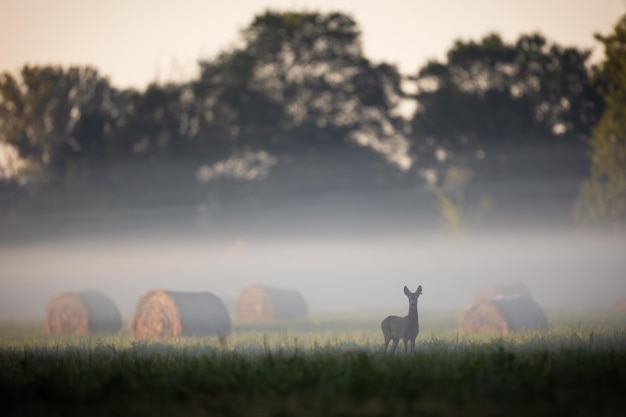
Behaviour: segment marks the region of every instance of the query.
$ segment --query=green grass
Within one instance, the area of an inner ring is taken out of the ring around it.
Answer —
[[[176,339],[163,342],[135,342],[124,332],[117,336],[73,337],[48,337],[39,323],[23,324],[0,323],[0,390],[5,398],[0,406],[1,415],[142,415],[343,416],[474,415],[487,416],[568,415],[619,416],[626,411],[626,329],[624,317],[597,315],[589,319],[554,315],[549,333],[528,332],[504,336],[457,335],[449,317],[423,317],[416,355],[382,355],[382,338],[376,319],[348,320],[332,318],[260,327],[240,326],[226,339],[213,337]]]

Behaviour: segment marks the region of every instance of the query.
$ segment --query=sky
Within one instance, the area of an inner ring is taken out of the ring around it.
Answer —
[[[540,31],[550,40],[562,45],[592,48],[596,62],[602,57],[602,50],[592,35],[597,32],[609,33],[622,14],[626,12],[626,0],[429,0],[245,0],[214,1],[206,0],[100,0],[1,0],[0,5],[0,71],[17,72],[24,64],[93,65],[116,86],[142,88],[152,81],[182,80],[196,75],[198,59],[215,57],[219,52],[237,44],[240,30],[250,24],[254,16],[268,9],[306,11],[341,11],[353,16],[361,28],[365,56],[374,61],[395,64],[405,74],[414,73],[431,58],[443,58],[455,39],[477,39],[492,31],[498,32],[508,41],[514,41],[520,34]]]

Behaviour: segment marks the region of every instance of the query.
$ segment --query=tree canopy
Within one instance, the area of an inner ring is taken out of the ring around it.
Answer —
[[[600,86],[606,105],[604,112],[600,120],[593,130],[590,141],[591,151],[591,161],[590,178],[583,183],[575,209],[575,214],[578,220],[586,224],[603,224],[617,230],[626,228],[626,14],[615,26],[613,33],[606,35],[597,34],[596,39],[604,45],[606,57],[594,76]]]
[[[589,51],[551,44],[540,34],[521,35],[515,43],[507,43],[497,34],[488,34],[478,42],[458,40],[448,52],[446,62],[431,61],[413,77],[419,88],[416,99],[419,104],[411,122],[413,130],[412,143],[412,156],[423,161],[421,165],[441,170],[450,165],[462,165],[491,176],[528,173],[527,161],[520,161],[521,166],[516,166],[515,157],[521,155],[525,149],[543,148],[544,153],[557,144],[574,145],[587,135],[597,119],[603,103],[589,78],[587,66]]]
[[[624,127],[624,20],[611,35],[596,37],[606,47],[607,59],[597,69],[589,66],[590,51],[556,44],[538,33],[523,34],[510,43],[494,32],[476,40],[457,40],[450,48],[444,61],[430,61],[414,74],[401,74],[393,64],[373,62],[363,54],[360,26],[350,15],[338,12],[280,12],[269,10],[256,16],[241,32],[240,43],[198,63],[199,75],[185,82],[153,83],[143,90],[118,89],[92,67],[25,66],[18,74],[0,73],[0,145],[14,150],[27,168],[18,174],[29,205],[20,205],[20,210],[52,210],[214,206],[234,204],[274,204],[294,191],[307,195],[372,193],[369,203],[382,193],[398,189],[398,195],[411,195],[411,205],[419,198],[413,191],[429,183],[442,186],[422,208],[434,201],[457,201],[444,193],[452,186],[465,191],[470,184],[515,180],[537,182],[560,179],[582,181],[588,167],[588,145],[593,149],[591,177],[583,186],[577,210],[580,219],[606,218],[621,223],[624,215]],[[568,191],[557,197],[563,206],[570,206],[577,193]],[[406,102],[415,104],[415,111],[407,116],[398,111]],[[405,93],[406,82],[417,85],[416,94]],[[496,195],[494,200],[522,201],[522,193],[517,200]],[[467,194],[479,196],[478,188]]]

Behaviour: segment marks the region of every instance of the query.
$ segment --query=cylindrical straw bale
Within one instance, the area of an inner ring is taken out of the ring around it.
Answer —
[[[234,320],[243,323],[266,323],[278,320],[289,320],[305,318],[308,314],[308,306],[304,298],[301,294],[294,290],[280,289],[262,285],[253,285],[243,290],[237,300],[234,311]]]
[[[228,312],[220,298],[208,292],[180,292],[168,291],[159,289],[151,291],[142,296],[136,305],[129,324],[131,335],[138,339],[161,339],[184,336],[227,335],[231,332],[231,324]]]
[[[462,315],[459,325],[459,332],[466,333],[495,333],[506,334],[512,332],[527,330],[547,330],[547,320],[545,314],[535,301],[528,297],[501,297],[488,300],[478,300],[469,306]]]
[[[57,295],[50,300],[46,308],[45,325],[48,334],[73,334],[82,335],[100,333],[117,333],[122,327],[121,315],[116,305],[109,298],[97,291],[87,291],[83,292],[69,292]]]
[[[626,297],[622,297],[614,301],[612,305],[611,306],[611,310],[614,312],[626,313]]]

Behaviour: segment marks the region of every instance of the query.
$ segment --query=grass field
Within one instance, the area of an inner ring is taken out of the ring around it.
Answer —
[[[265,327],[240,326],[227,338],[210,337],[177,339],[164,342],[136,342],[125,331],[119,335],[84,338],[46,336],[40,323],[0,323],[0,391],[5,399],[0,402],[0,415],[92,416],[149,415],[194,416],[208,415],[240,416],[527,416],[531,415],[606,416],[626,416],[626,317],[596,314],[592,317],[550,314],[550,331],[545,333],[522,333],[504,336],[458,335],[454,329],[456,316],[421,313],[422,328],[415,355],[382,355],[382,336],[377,318],[322,318],[296,323],[281,323]]]

